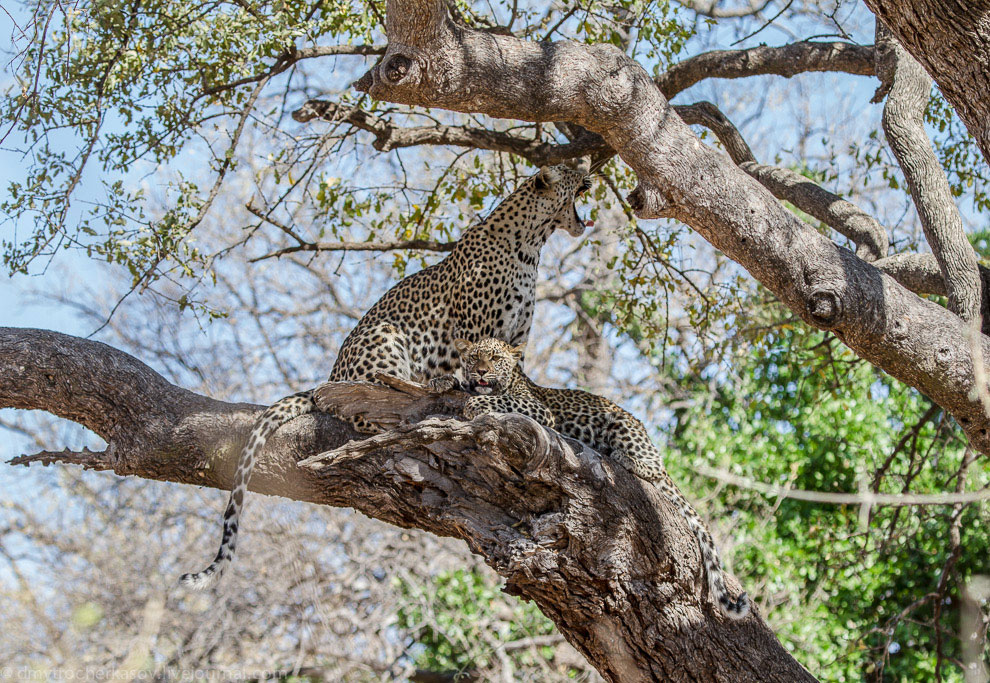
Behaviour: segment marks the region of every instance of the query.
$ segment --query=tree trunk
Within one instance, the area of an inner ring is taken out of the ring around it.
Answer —
[[[976,140],[986,160],[990,160],[990,39],[990,14],[984,1],[960,0],[865,0],[866,4],[891,31],[912,56],[926,68]]]

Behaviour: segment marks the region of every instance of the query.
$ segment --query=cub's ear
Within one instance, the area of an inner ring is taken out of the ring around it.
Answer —
[[[534,178],[534,186],[539,190],[545,190],[551,185],[551,167],[547,166],[542,166]]]
[[[462,354],[468,350],[472,346],[472,342],[468,340],[464,339],[454,339],[453,343],[458,352]]]
[[[511,354],[515,357],[516,360],[520,360],[525,352],[525,343],[517,346],[511,346],[510,349]]]

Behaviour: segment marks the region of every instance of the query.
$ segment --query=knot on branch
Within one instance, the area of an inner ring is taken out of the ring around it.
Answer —
[[[401,82],[408,74],[412,67],[412,60],[400,53],[389,58],[380,68],[380,72],[384,80],[391,85],[395,85]]]
[[[428,90],[436,89],[440,85],[424,83],[427,72],[427,55],[417,48],[396,44],[392,42],[381,60],[352,85],[356,90],[367,93],[377,99],[413,104],[419,104],[425,93],[419,92],[425,84]]]
[[[670,202],[654,187],[640,184],[626,197],[630,207],[639,218],[650,219],[663,217],[671,207]]]
[[[836,326],[843,312],[843,306],[840,298],[836,292],[829,290],[817,290],[811,294],[808,304],[808,313],[814,323],[822,328],[831,328]]]

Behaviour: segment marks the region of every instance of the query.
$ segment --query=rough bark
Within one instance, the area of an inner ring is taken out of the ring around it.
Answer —
[[[948,294],[944,278],[939,264],[933,254],[902,253],[877,261],[874,265],[898,281],[901,285],[918,294],[929,294],[947,297]],[[983,322],[983,333],[990,331],[990,268],[979,265],[981,296],[981,308],[980,312]]]
[[[877,75],[882,83],[873,101],[887,97],[883,110],[882,123],[887,140],[903,172],[927,239],[945,280],[949,308],[967,322],[980,320],[981,286],[976,254],[968,240],[946,176],[935,154],[925,129],[925,114],[933,82],[918,62],[911,57],[883,25],[877,21],[876,35]]]
[[[641,218],[668,216],[681,220],[746,269],[809,324],[832,332],[861,356],[902,381],[921,390],[955,416],[977,450],[990,454],[990,420],[978,400],[971,328],[951,312],[904,289],[894,279],[837,245],[785,209],[770,193],[720,153],[703,145],[672,109],[644,69],[613,46],[568,43],[537,43],[468,29],[451,19],[444,4],[426,0],[390,0],[387,6],[389,46],[381,61],[355,84],[380,100],[532,121],[572,121],[600,135],[638,175],[639,184],[628,199]],[[990,357],[990,340],[977,333],[978,364]]]
[[[470,422],[430,414],[455,411],[464,397],[453,393],[436,398],[415,385],[393,381],[393,387],[338,383],[323,386],[319,400],[391,425],[390,431],[364,441],[349,441],[355,434],[341,422],[322,414],[298,418],[277,431],[258,462],[251,490],[319,504],[351,507],[387,523],[462,539],[506,580],[506,591],[535,601],[567,638],[611,681],[811,681],[815,680],[785,651],[758,614],[739,622],[726,621],[701,593],[700,555],[688,527],[655,489],[575,442],[570,442],[521,415],[484,416]],[[68,462],[130,476],[223,488],[229,486],[241,443],[261,407],[224,403],[176,387],[136,359],[103,344],[47,331],[0,328],[0,406],[49,411],[88,427],[109,442],[105,453],[46,453],[15,459],[14,464]]]
[[[912,56],[921,63],[937,84],[976,140],[986,160],[990,160],[990,39],[990,15],[985,2],[961,0],[865,0],[866,4],[891,31]]]

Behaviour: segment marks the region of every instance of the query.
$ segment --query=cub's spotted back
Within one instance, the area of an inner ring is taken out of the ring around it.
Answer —
[[[744,618],[751,608],[745,592],[734,599],[728,593],[718,553],[712,538],[698,514],[673,483],[664,467],[661,453],[653,444],[641,422],[610,400],[584,391],[546,388],[533,383],[521,369],[522,347],[510,345],[496,338],[489,338],[476,342],[455,340],[468,390],[475,395],[469,400],[463,416],[469,419],[481,414],[513,412],[526,415],[566,436],[576,439],[617,462],[642,479],[653,482],[687,522],[699,544],[710,594],[718,603],[722,612],[732,619]]]
[[[380,371],[403,379],[430,382],[443,389],[456,361],[455,334],[476,340],[495,335],[522,344],[527,340],[533,313],[537,268],[542,247],[554,230],[561,229],[578,238],[585,229],[574,208],[575,197],[591,186],[588,176],[563,166],[543,168],[494,209],[486,219],[467,230],[445,259],[398,282],[365,314],[344,341],[329,377],[330,381],[369,381]],[[224,518],[220,549],[211,565],[199,573],[183,575],[182,584],[203,589],[216,583],[233,558],[244,497],[255,462],[270,435],[289,419],[317,410],[310,392],[302,392],[276,402],[257,421],[239,460]],[[358,431],[368,433],[377,427],[358,418],[351,421]]]

